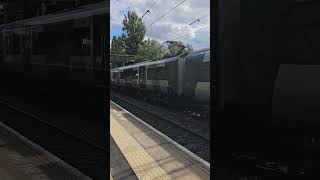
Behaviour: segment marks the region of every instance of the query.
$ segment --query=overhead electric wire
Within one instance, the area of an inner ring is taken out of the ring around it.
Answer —
[[[201,20],[199,19],[196,20],[186,25],[185,27],[181,28],[170,35],[169,36],[173,35],[182,30],[188,28],[186,27],[190,26],[196,22],[199,22]]]
[[[180,35],[175,33],[176,35],[172,37],[173,40],[178,39],[176,38],[181,36],[182,35],[178,36]],[[189,26],[185,26],[188,27],[189,29]],[[184,29],[186,29],[185,27]]]
[[[177,33],[181,31],[182,30],[186,29],[187,27],[192,25],[197,22],[201,22],[199,21],[204,19],[202,18],[206,19],[204,18],[209,16],[208,15],[204,15],[206,16],[203,16],[199,18],[198,19],[193,21],[182,28],[181,28],[178,30],[172,33],[167,37],[171,37],[170,36],[172,37],[172,35],[175,35],[175,36],[173,36],[174,39],[176,36],[176,32]]]
[[[156,5],[158,1],[161,1],[159,0],[156,1],[150,6],[148,10],[150,10],[154,7],[152,6],[155,6]],[[149,12],[150,12],[151,11],[149,11]]]
[[[195,31],[194,32],[194,33],[200,31],[204,29],[209,28],[209,26],[202,28]]]
[[[149,9],[150,10],[153,6],[154,8],[154,5],[160,0],[158,0],[154,2]]]
[[[195,33],[204,29],[209,28],[209,26],[203,28],[201,28],[193,32],[194,33]],[[175,36],[174,40],[178,40],[177,39],[182,37],[186,35],[184,34],[181,35],[176,37]]]
[[[148,13],[150,13],[150,11],[155,5],[159,0],[156,0],[150,7],[142,16],[141,18],[142,20],[144,16]]]
[[[179,6],[187,0],[184,0],[178,4],[174,7],[162,15],[157,19],[153,22],[146,27],[148,28],[162,18],[168,14]]]

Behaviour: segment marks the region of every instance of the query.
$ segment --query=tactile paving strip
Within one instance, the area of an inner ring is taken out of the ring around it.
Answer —
[[[119,148],[135,173],[137,177],[141,180],[148,180],[152,179],[167,180],[171,179],[169,175],[158,165],[155,161],[144,149],[122,126],[118,123],[114,117],[110,114],[111,118],[110,119],[110,131],[111,135]]]

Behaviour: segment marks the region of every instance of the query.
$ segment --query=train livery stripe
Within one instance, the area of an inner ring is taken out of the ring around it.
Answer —
[[[168,81],[166,80],[160,80],[160,88],[162,92],[167,93],[168,85]]]
[[[209,98],[210,98],[210,82],[197,82],[196,88],[195,91],[195,97],[199,100],[205,100]]]
[[[135,173],[139,180],[156,179],[160,179],[167,180],[172,179],[168,175],[157,163],[145,150],[126,130],[121,124],[117,122],[114,116],[110,113],[110,133],[119,148]]]

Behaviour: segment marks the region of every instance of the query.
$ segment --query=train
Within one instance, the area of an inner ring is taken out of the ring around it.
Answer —
[[[112,88],[120,88],[131,89],[139,92],[143,92],[143,94],[150,94],[157,97],[166,98],[170,100],[170,102],[177,102],[188,101],[195,104],[208,105],[210,104],[210,49],[208,48],[198,50],[184,53],[171,57],[158,60],[152,60],[110,69],[110,82]]]
[[[105,68],[107,63],[107,58],[106,54],[108,45],[107,25],[109,20],[109,11],[107,1],[83,6],[70,10],[63,11],[4,24],[0,26],[0,73],[1,83],[14,89],[18,90],[49,93],[50,96],[57,92],[67,97],[77,94],[82,97],[86,95],[92,99],[92,94],[96,93],[94,89],[100,85],[105,85],[107,81]],[[85,90],[78,93],[82,89]]]

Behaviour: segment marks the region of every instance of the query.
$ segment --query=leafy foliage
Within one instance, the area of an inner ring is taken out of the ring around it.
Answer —
[[[150,60],[164,58],[172,56],[177,54],[181,50],[182,42],[171,42],[165,47],[156,40],[151,40],[149,37],[146,41],[145,38],[146,28],[140,17],[138,17],[136,13],[132,11],[128,11],[128,12],[125,16],[123,21],[122,34],[118,36],[113,36],[112,40],[111,49],[111,54],[118,54],[122,55],[124,54],[131,55],[135,55],[138,57],[139,61],[144,60]],[[185,49],[180,52],[188,52],[194,50],[190,44],[187,44]]]
[[[122,55],[126,54],[125,41],[126,38],[125,35],[122,34],[121,36],[113,36],[112,40],[111,49],[111,53],[114,54],[118,54]]]
[[[146,28],[142,21],[142,19],[138,17],[138,16],[135,12],[129,11],[125,17],[125,18],[123,21],[123,29],[122,27],[123,32],[123,36],[126,37],[124,40],[126,48],[126,53],[130,55],[136,55],[138,50],[139,45],[143,43],[143,40],[146,32]]]
[[[157,41],[156,40],[152,40],[149,38],[146,40],[139,46],[137,55],[144,58],[149,60],[156,59],[160,58],[163,54],[163,52],[161,48],[161,44]]]

